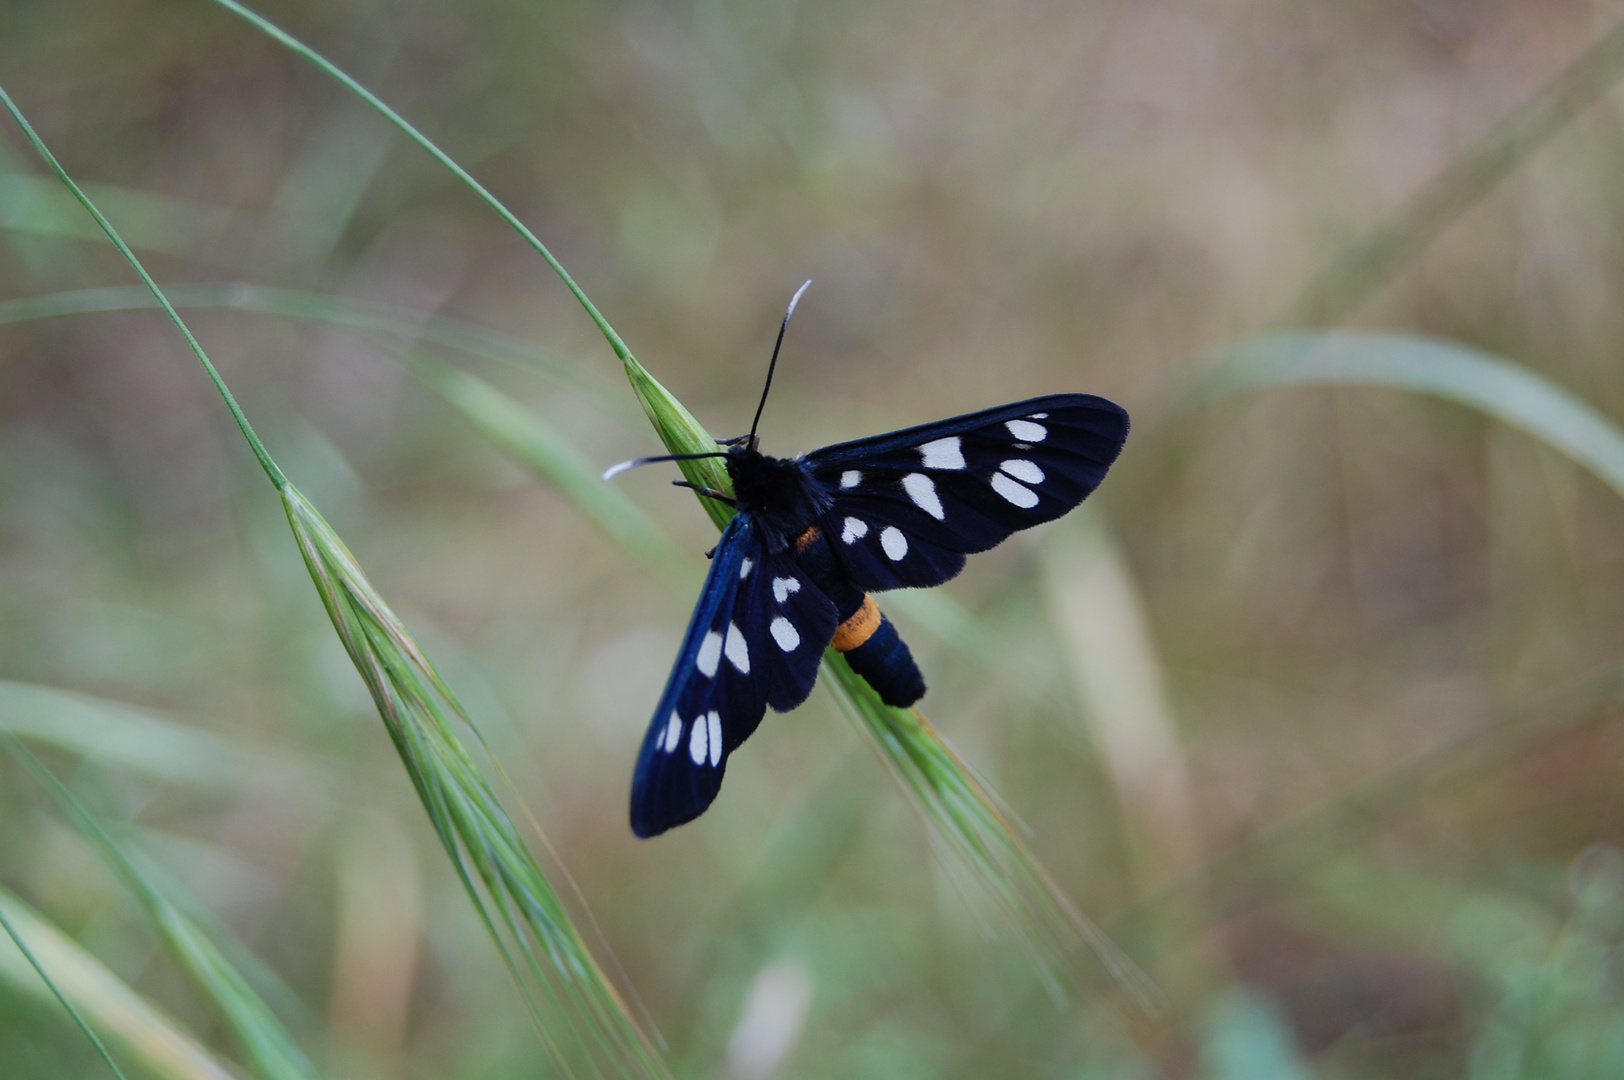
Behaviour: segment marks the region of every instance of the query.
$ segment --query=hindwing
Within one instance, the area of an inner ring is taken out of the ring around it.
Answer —
[[[823,650],[832,638],[838,620],[833,603],[795,566],[792,550],[769,554],[751,514],[739,513],[723,533],[677,659],[642,745],[632,785],[631,822],[636,836],[651,837],[699,816],[711,803],[719,790],[728,755],[756,729],[768,705],[784,712],[802,703],[812,690]]]
[[[1016,531],[1058,518],[1076,506],[1096,488],[1119,453],[1128,432],[1128,416],[1118,405],[1093,395],[1063,394],[1039,397],[865,439],[833,445],[805,455],[812,474],[835,500],[819,524],[855,584],[870,590],[937,585],[961,571],[967,554],[990,549]]]

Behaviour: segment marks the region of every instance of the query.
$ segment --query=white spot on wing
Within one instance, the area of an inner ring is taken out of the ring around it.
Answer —
[[[722,752],[722,737],[719,713],[713,710],[706,717],[708,732],[709,761],[712,766],[716,766],[720,760]]]
[[[1031,415],[1030,419],[1039,420],[1046,419],[1049,415],[1046,413],[1036,413]]]
[[[1005,460],[999,465],[1002,471],[1017,479],[1030,484],[1038,484],[1044,481],[1045,475],[1041,468],[1032,461],[1021,459]]]
[[[740,568],[739,575],[741,581],[747,578],[753,567],[753,561],[747,558],[742,560]]]
[[[1039,497],[1031,490],[1000,472],[994,474],[991,480],[991,487],[1001,496],[1015,506],[1028,509],[1037,506]]]
[[[1006,422],[1005,426],[1016,439],[1026,442],[1034,443],[1043,441],[1047,435],[1047,430],[1043,425],[1026,420],[1012,420]]]
[[[893,561],[899,561],[906,556],[908,549],[908,543],[904,534],[898,529],[894,527],[886,527],[881,534],[881,544],[887,556]]]
[[[780,604],[785,603],[790,595],[798,592],[801,587],[798,579],[791,577],[780,577],[773,580],[772,588],[776,601]]]
[[[848,470],[842,473],[839,484],[840,488],[845,489],[853,488],[859,485],[862,479],[862,473],[858,470]]]
[[[690,757],[697,766],[705,763],[708,753],[708,726],[705,715],[697,717],[691,728],[689,743],[689,749]]]
[[[844,521],[842,540],[847,544],[851,544],[867,534],[868,530],[867,524],[861,520],[853,517],[846,517]]]
[[[708,678],[715,675],[718,667],[722,649],[723,640],[721,634],[715,631],[707,633],[698,651],[696,659],[696,665],[700,672]]]
[[[931,478],[921,473],[910,473],[903,478],[902,485],[906,493],[915,504],[938,520],[944,520],[944,511],[934,484]]]
[[[772,636],[782,651],[786,653],[793,652],[800,643],[800,636],[795,628],[788,619],[781,616],[774,619],[771,623],[769,629]]]
[[[682,728],[682,724],[679,714],[674,710],[670,717],[665,731],[663,735],[663,748],[666,753],[673,753],[679,744]]]
[[[735,624],[730,624],[725,641],[725,653],[730,663],[742,674],[748,674],[750,670],[750,662],[747,644],[742,633]]]
[[[965,468],[965,461],[962,454],[960,437],[955,436],[936,440],[923,444],[919,448],[924,466],[928,468],[951,470],[961,470]]]

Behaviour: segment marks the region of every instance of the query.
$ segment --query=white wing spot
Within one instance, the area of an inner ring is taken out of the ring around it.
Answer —
[[[709,678],[716,674],[721,656],[723,640],[721,634],[715,631],[710,631],[705,637],[699,649],[696,659],[696,665],[702,674]]]
[[[886,555],[893,561],[899,561],[906,556],[908,549],[908,543],[904,534],[898,529],[894,527],[886,527],[881,534],[881,544]]]
[[[780,604],[785,603],[790,595],[798,592],[801,587],[798,579],[791,577],[780,577],[773,580],[772,588],[776,601]]]
[[[931,478],[921,473],[910,473],[903,478],[902,485],[906,493],[915,504],[938,520],[944,520],[944,511],[935,486]]]
[[[1031,419],[1038,420],[1047,419],[1048,415],[1047,413],[1035,413],[1030,416]]]
[[[730,624],[725,641],[725,653],[730,663],[742,674],[750,674],[750,662],[746,640],[736,624]]]
[[[707,717],[703,715],[697,717],[691,728],[689,743],[689,749],[690,757],[697,766],[705,763],[708,753],[707,742],[708,730]]]
[[[663,748],[666,753],[673,753],[681,740],[682,722],[678,713],[674,710],[670,717],[665,731],[663,735]]]
[[[753,561],[747,558],[742,560],[739,573],[739,577],[741,581],[747,578],[753,567]]]
[[[861,483],[862,477],[861,471],[857,470],[848,470],[842,473],[839,485],[841,489],[848,489],[856,487]]]
[[[1006,500],[1017,507],[1029,509],[1036,506],[1039,501],[1038,494],[1000,472],[994,474],[991,480],[991,487]]]
[[[951,470],[961,470],[966,467],[961,448],[961,439],[955,436],[932,441],[921,445],[919,449],[922,456],[923,465],[928,468]]]
[[[1034,443],[1043,441],[1047,435],[1047,430],[1043,425],[1026,420],[1012,420],[1006,422],[1005,426],[1016,439],[1027,442]]]
[[[707,717],[709,760],[712,766],[719,764],[722,752],[722,737],[719,712],[712,710]]]
[[[772,636],[782,651],[786,653],[793,652],[800,643],[800,636],[791,622],[787,619],[781,616],[774,619],[771,623],[769,629]]]
[[[859,519],[847,516],[844,520],[842,539],[846,544],[851,544],[866,535],[868,531],[868,527],[866,523]]]
[[[1004,460],[999,467],[1002,471],[1017,479],[1030,484],[1039,484],[1044,481],[1045,475],[1042,469],[1035,463],[1025,459]]]

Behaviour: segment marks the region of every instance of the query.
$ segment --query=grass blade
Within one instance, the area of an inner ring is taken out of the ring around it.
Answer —
[[[7,748],[52,797],[85,836],[96,845],[108,863],[140,901],[176,962],[186,971],[200,992],[213,1003],[234,1033],[246,1057],[261,1080],[315,1080],[319,1076],[279,1019],[212,941],[195,923],[170,902],[68,789],[12,735],[2,737]]]
[[[0,99],[40,155],[86,209],[137,273],[191,347],[283,501],[285,512],[313,581],[340,638],[373,697],[391,737],[458,874],[520,988],[556,1065],[568,1076],[578,1063],[601,1075],[665,1076],[664,1064],[582,942],[567,913],[447,717],[446,709],[466,723],[467,716],[404,626],[373,589],[353,556],[309,501],[294,488],[263,446],[220,374],[161,289],[112,226],[62,168],[3,88]],[[537,998],[538,986],[554,1007],[544,1012]]]
[[[237,1080],[235,1074],[173,1020],[122,981],[104,965],[13,894],[0,889],[0,910],[12,931],[27,944],[33,964],[21,952],[0,946],[0,979],[18,991],[45,1002],[56,1004],[58,991],[93,1028],[152,1075],[170,1080]],[[50,973],[50,987],[42,980],[33,963]]]
[[[1271,335],[1245,341],[1218,354],[1216,369],[1191,397],[1190,404],[1199,404],[1228,394],[1293,385],[1380,386],[1429,394],[1477,409],[1544,442],[1584,467],[1624,497],[1624,432],[1596,410],[1540,376],[1512,362],[1466,346],[1417,336],[1346,332]]]
[[[1586,106],[1598,99],[1624,75],[1624,25],[1622,21],[1510,114],[1503,118],[1475,145],[1453,158],[1443,172],[1416,194],[1392,218],[1334,260],[1274,322],[1280,326],[1322,325],[1337,322],[1540,148]]]

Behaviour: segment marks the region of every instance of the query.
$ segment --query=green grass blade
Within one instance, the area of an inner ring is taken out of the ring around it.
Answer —
[[[104,965],[13,894],[0,889],[0,913],[26,943],[36,962],[50,974],[53,985],[101,1036],[152,1075],[169,1080],[237,1080],[235,1073],[162,1011],[133,990]],[[22,952],[0,946],[0,980],[18,992],[52,1005],[58,1000]]]
[[[555,429],[495,387],[421,351],[406,354],[408,366],[418,378],[437,392],[494,445],[550,483],[628,553],[670,578],[688,580],[693,576],[683,571],[683,560],[669,535],[616,485],[601,481],[601,470]]]
[[[4,906],[0,904],[0,923],[15,945],[48,988],[51,993],[94,1047],[100,1056],[119,1080],[126,1080],[125,1075],[101,1039],[51,977],[4,910]]]
[[[1502,358],[1458,344],[1406,335],[1337,332],[1273,335],[1245,341],[1218,354],[1216,369],[1190,399],[1193,405],[1227,394],[1294,385],[1363,385],[1408,390],[1444,398],[1481,411],[1550,445],[1593,473],[1616,492],[1624,497],[1624,432],[1597,411],[1540,376]]]
[[[211,790],[237,787],[246,778],[262,772],[268,767],[289,768],[293,765],[238,747],[219,737],[132,706],[46,686],[0,680],[0,731],[64,749],[102,765],[132,771],[169,783]]]
[[[369,689],[406,768],[473,903],[515,975],[557,1065],[568,1074],[576,1061],[621,1076],[665,1076],[663,1062],[583,943],[564,908],[446,716],[447,709],[466,724],[467,716],[409,633],[368,582],[357,561],[315,508],[291,485],[257,437],[219,373],[161,289],[112,226],[61,167],[2,88],[0,99],[43,159],[94,218],[149,289],[192,348],[281,497],[286,515],[313,581],[344,646]],[[544,1011],[536,999],[537,986],[554,1007]]]
[[[223,284],[171,285],[164,291],[175,308],[216,308],[260,313],[336,327],[401,344],[430,343],[534,373],[585,398],[595,409],[628,421],[635,416],[611,380],[594,376],[591,369],[509,335],[463,320],[384,303],[234,282]],[[148,289],[127,286],[78,290],[0,302],[0,324],[79,314],[147,309],[159,306]]]
[[[1323,325],[1340,320],[1553,137],[1584,108],[1598,99],[1624,75],[1624,25],[1622,21],[1511,113],[1500,120],[1472,147],[1453,158],[1443,172],[1418,192],[1395,215],[1333,261],[1274,322],[1280,327]]]
[[[312,63],[378,112],[421,148],[455,175],[535,249],[555,272],[593,320],[618,357],[624,361],[631,360],[631,353],[618,334],[544,244],[509,210],[453,159],[363,85],[315,51],[260,15],[233,0],[213,0],[218,4],[236,14],[264,33]]]
[[[125,231],[133,248],[204,259],[226,237],[239,233],[241,224],[231,210],[147,191],[102,184],[86,185],[95,202],[126,223]],[[0,229],[78,240],[106,242],[107,237],[92,221],[86,220],[77,202],[57,184],[45,178],[13,173],[0,173]]]
[[[16,739],[8,735],[2,739],[8,748],[103,856],[144,907],[172,956],[224,1018],[260,1080],[315,1080],[319,1075],[275,1014],[211,940],[197,925],[170,902],[68,789]]]

